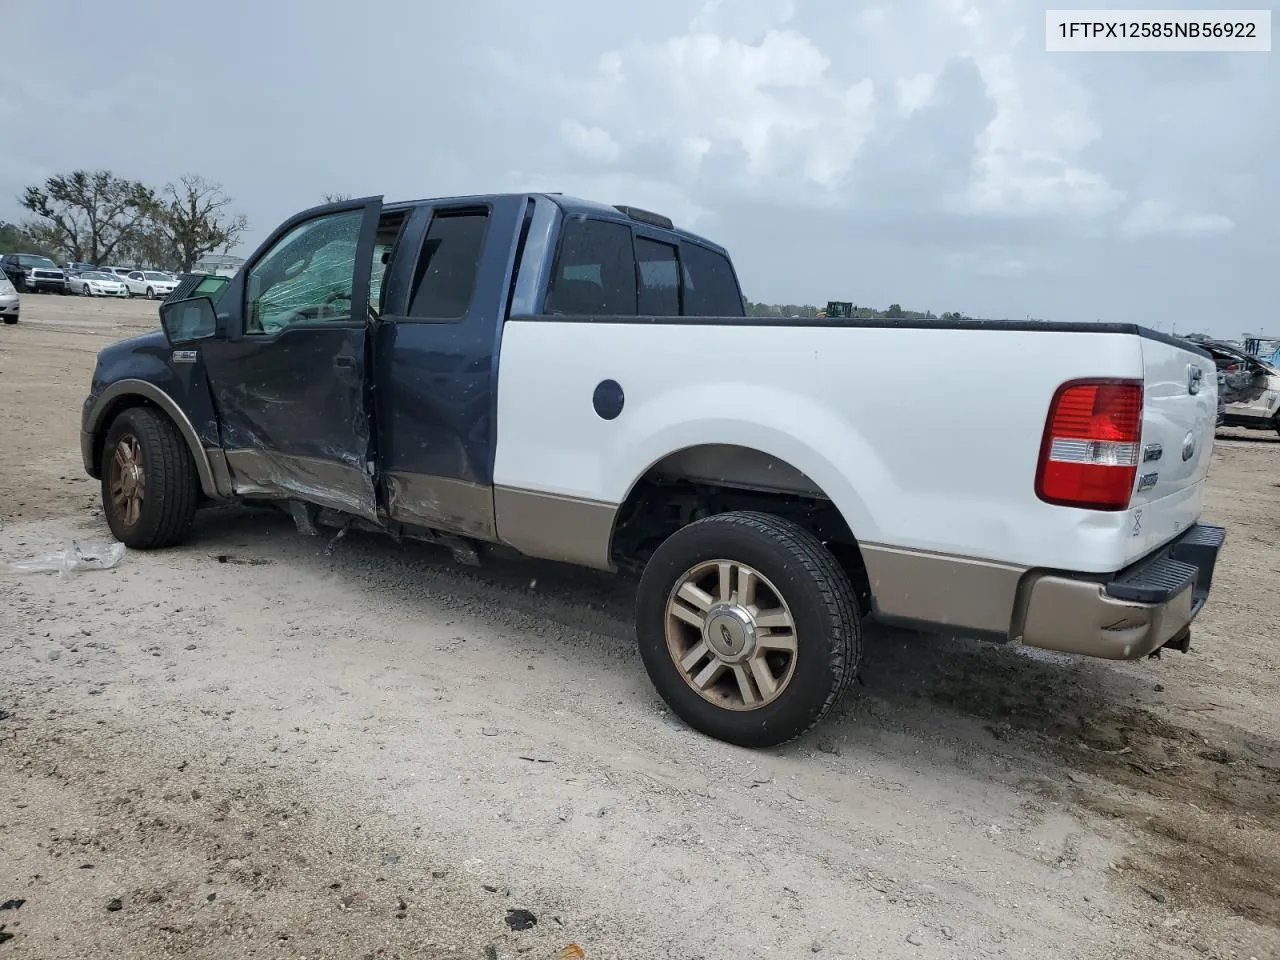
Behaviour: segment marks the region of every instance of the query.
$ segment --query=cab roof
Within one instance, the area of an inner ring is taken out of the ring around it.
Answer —
[[[559,193],[533,192],[529,193],[510,193],[441,197],[384,203],[384,210],[406,209],[427,204],[447,203],[452,204],[483,203],[498,199],[542,198],[555,204],[568,216],[580,216],[613,221],[626,224],[640,223],[649,228],[666,233],[682,241],[695,243],[728,257],[728,251],[723,247],[704,237],[674,226],[668,227],[632,216],[612,205]]]

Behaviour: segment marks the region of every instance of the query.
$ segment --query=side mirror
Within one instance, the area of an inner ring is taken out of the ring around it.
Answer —
[[[221,332],[218,328],[216,309],[211,299],[207,297],[192,298],[162,303],[159,310],[162,327],[170,345],[218,337]]]

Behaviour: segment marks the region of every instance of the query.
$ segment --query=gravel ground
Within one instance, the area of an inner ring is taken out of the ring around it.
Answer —
[[[96,349],[155,325],[155,303],[27,296],[21,325],[0,328],[0,409],[4,409],[0,512],[0,903],[0,936],[0,957],[552,958],[577,943],[587,959],[614,958],[904,957],[1269,958],[1280,956],[1280,544],[1280,442],[1261,432],[1218,440],[1207,517],[1230,528],[1215,590],[1188,653],[1132,664],[1090,662],[1006,647],[876,630],[869,635],[862,682],[839,713],[802,742],[775,751],[747,752],[693,734],[664,712],[632,648],[629,583],[556,565],[509,562],[469,570],[432,548],[353,534],[337,543],[298,535],[286,518],[264,509],[220,508],[203,513],[189,546],[156,554],[130,553],[118,569],[70,575],[9,575],[3,562],[55,551],[68,537],[105,538],[97,488],[78,463],[78,417]]]

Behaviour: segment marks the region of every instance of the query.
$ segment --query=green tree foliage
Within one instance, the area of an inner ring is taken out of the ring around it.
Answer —
[[[226,212],[232,200],[223,193],[220,185],[210,183],[196,175],[185,175],[177,185],[171,183],[166,185],[150,218],[168,243],[180,269],[186,273],[203,254],[228,251],[236,244],[247,227],[247,219],[243,214],[232,216]]]
[[[814,318],[824,311],[815,305],[807,304],[768,304],[747,300],[748,315],[755,317],[781,317]],[[887,310],[881,310],[871,307],[855,305],[851,313],[852,319],[906,319],[919,320],[938,319],[932,311],[907,310],[896,304],[892,304]]]
[[[7,253],[25,253],[52,256],[57,252],[56,246],[48,246],[41,238],[34,236],[26,229],[20,225],[0,220],[0,254]]]
[[[42,252],[60,261],[82,261],[100,265],[115,260],[135,266],[177,267],[185,271],[203,254],[230,251],[247,227],[246,217],[227,212],[232,200],[216,185],[190,174],[157,190],[138,181],[121,178],[109,170],[79,171],[48,177],[42,185],[27,187],[19,201],[35,218],[18,228],[31,252]]]
[[[56,244],[57,250],[70,260],[100,263],[111,259],[116,252],[144,223],[155,205],[155,192],[139,182],[118,177],[108,170],[89,171],[77,170],[69,174],[50,176],[41,186],[28,186],[21,198],[22,205],[39,219],[26,229],[42,239]]]

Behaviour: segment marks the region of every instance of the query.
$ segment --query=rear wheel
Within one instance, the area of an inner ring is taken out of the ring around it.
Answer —
[[[189,450],[173,422],[159,411],[144,406],[125,410],[111,425],[104,444],[100,471],[103,507],[112,534],[129,548],[150,549],[175,545],[187,538],[195,512],[199,490],[198,478]]]
[[[796,738],[815,726],[847,691],[861,658],[861,620],[852,585],[833,555],[813,534],[791,522],[769,514],[743,511],[710,516],[678,530],[659,546],[645,568],[637,596],[637,632],[642,660],[658,692],[676,714],[702,733],[739,746],[758,748],[774,746]]]

